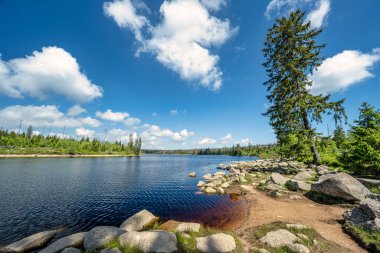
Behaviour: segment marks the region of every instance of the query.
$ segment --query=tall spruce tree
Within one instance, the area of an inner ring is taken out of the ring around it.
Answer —
[[[322,44],[317,44],[316,38],[323,30],[312,28],[310,22],[305,22],[305,14],[299,10],[293,12],[287,17],[283,17],[276,20],[274,25],[268,31],[263,51],[264,56],[266,60],[263,65],[266,69],[267,74],[269,78],[264,84],[267,88],[268,93],[267,98],[271,104],[264,115],[269,117],[270,123],[274,129],[279,145],[287,145],[289,136],[297,136],[298,146],[301,147],[308,146],[313,157],[313,163],[320,163],[320,157],[315,142],[316,136],[316,132],[312,125],[313,122],[321,123],[323,114],[334,114],[335,121],[339,121],[346,115],[343,106],[344,99],[333,103],[329,101],[330,97],[322,95],[311,95],[310,88],[312,84],[308,77],[321,63],[320,51],[326,45]]]

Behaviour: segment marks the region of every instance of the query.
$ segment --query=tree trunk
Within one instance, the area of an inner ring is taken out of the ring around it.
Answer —
[[[315,144],[315,138],[313,135],[309,121],[307,117],[307,113],[304,111],[303,110],[302,115],[303,121],[305,130],[308,132],[308,137],[310,140],[311,146],[310,144],[310,149],[313,156],[313,163],[315,164],[319,164],[321,159],[318,151]]]

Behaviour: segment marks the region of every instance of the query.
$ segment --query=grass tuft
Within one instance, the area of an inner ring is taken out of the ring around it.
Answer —
[[[360,226],[353,225],[347,222],[345,222],[344,227],[346,231],[368,250],[371,252],[380,252],[380,231],[374,231],[367,229],[364,228]]]

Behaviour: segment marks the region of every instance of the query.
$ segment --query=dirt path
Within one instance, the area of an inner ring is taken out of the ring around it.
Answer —
[[[255,190],[251,193],[248,193],[245,197],[249,205],[249,213],[247,218],[236,231],[242,231],[252,227],[254,227],[278,221],[289,223],[297,223],[313,227],[327,240],[334,242],[347,250],[343,252],[368,252],[362,248],[345,233],[338,221],[342,219],[342,215],[347,208],[336,206],[318,204],[301,195],[301,199],[296,200],[292,200],[286,197],[277,199],[271,198],[261,191]]]

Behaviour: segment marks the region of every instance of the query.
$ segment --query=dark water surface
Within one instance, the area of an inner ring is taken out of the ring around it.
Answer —
[[[203,222],[209,225],[221,225],[233,216],[235,211],[239,211],[239,201],[232,201],[228,195],[213,195],[195,194],[199,189],[195,186],[203,174],[215,172],[218,163],[229,163],[234,160],[252,160],[253,157],[206,156],[161,155],[145,155],[140,157],[100,158],[26,158],[0,159],[0,245],[12,242],[34,233],[49,229],[65,227],[65,231],[60,236],[79,231],[85,231],[99,225],[113,225],[118,226],[128,217],[145,208],[163,219],[172,219]],[[186,175],[193,170],[197,173],[197,179],[192,179]]]

